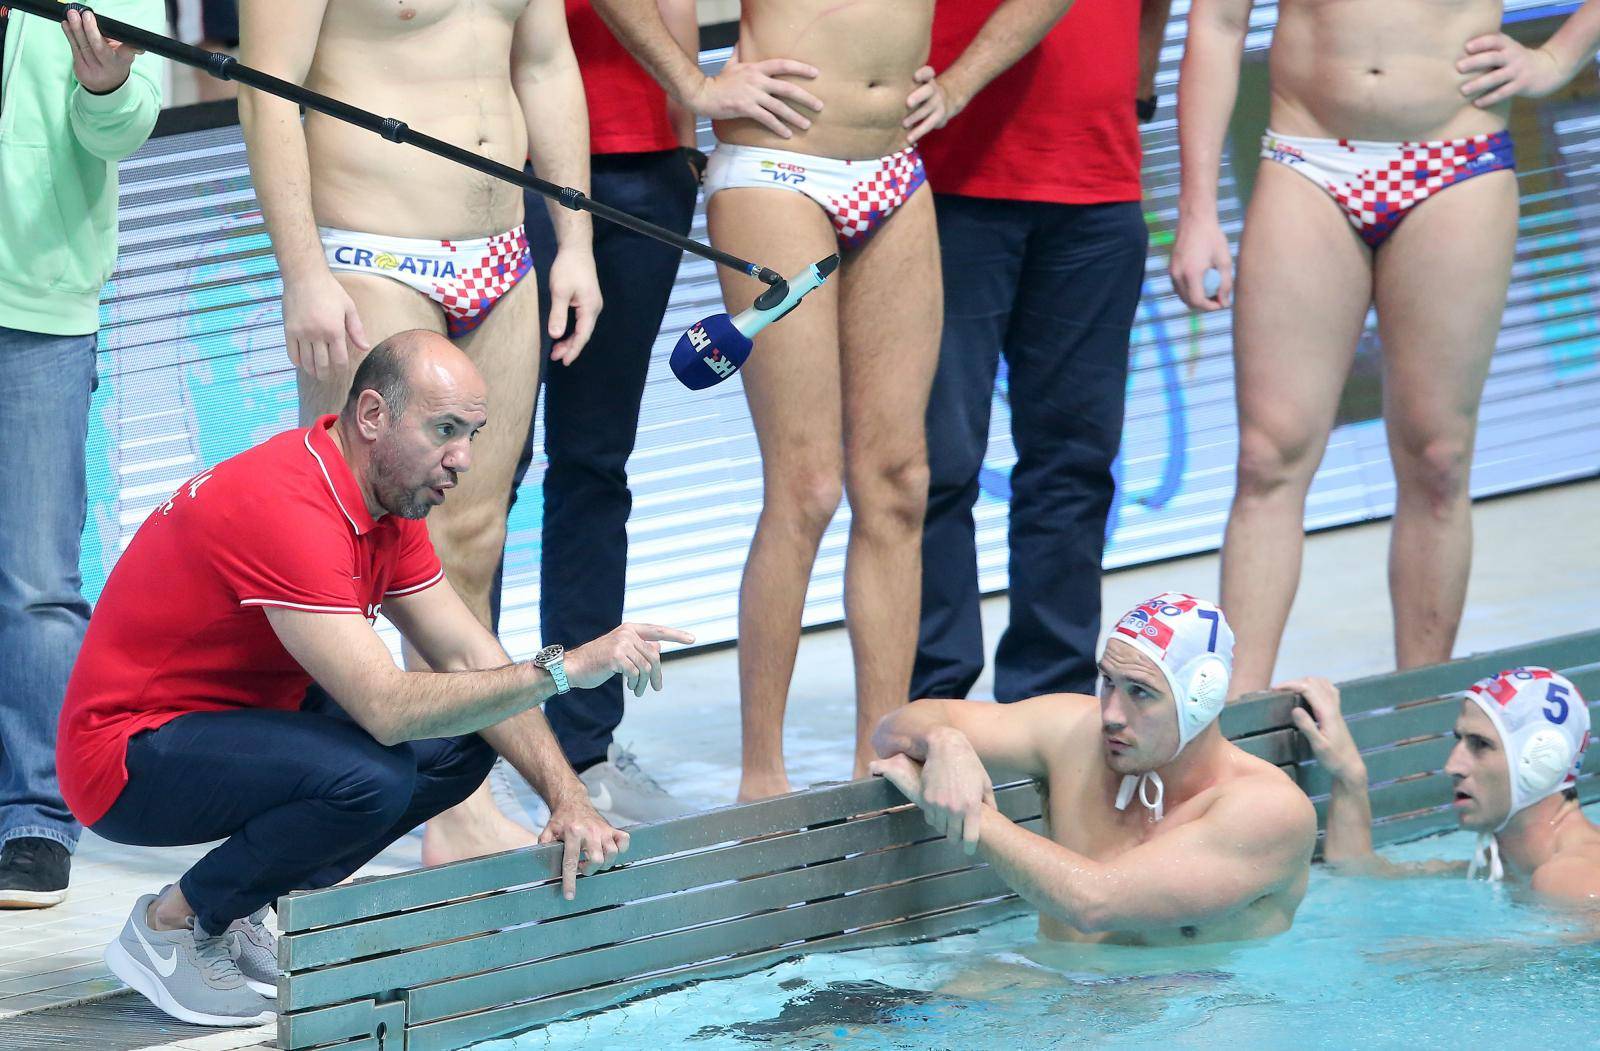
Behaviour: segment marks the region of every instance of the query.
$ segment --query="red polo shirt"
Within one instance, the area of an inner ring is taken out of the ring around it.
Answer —
[[[1085,204],[1140,201],[1141,145],[1137,122],[1139,0],[1078,0],[1035,48],[980,92],[960,115],[919,143],[931,187],[937,192],[996,199]],[[962,53],[1001,0],[936,0],[929,65],[942,72]]]
[[[150,514],[118,561],[93,612],[67,691],[58,733],[57,762],[62,794],[81,823],[91,826],[109,810],[127,782],[125,755],[128,738],[185,714],[247,708],[297,710],[312,679],[283,647],[261,607],[273,606],[374,618],[384,597],[425,590],[443,576],[424,521],[371,516],[348,464],[327,433],[336,418],[328,415],[309,428],[287,431],[196,476]]]
[[[581,74],[588,105],[592,154],[648,152],[676,149],[679,145],[669,117],[665,92],[618,41],[591,6],[590,0],[566,0],[568,31]]]

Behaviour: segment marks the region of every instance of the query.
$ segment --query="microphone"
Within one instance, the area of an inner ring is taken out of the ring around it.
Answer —
[[[670,366],[677,378],[690,390],[701,390],[719,383],[735,373],[746,361],[753,347],[753,337],[768,325],[784,317],[809,293],[823,284],[839,265],[840,257],[836,253],[812,265],[792,281],[781,281],[765,290],[748,309],[733,317],[725,313],[711,315],[692,326],[681,336],[671,355]]]

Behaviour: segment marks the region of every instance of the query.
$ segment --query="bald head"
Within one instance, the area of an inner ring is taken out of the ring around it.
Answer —
[[[370,390],[380,395],[391,418],[402,416],[415,395],[434,396],[455,392],[482,397],[483,381],[469,358],[442,335],[421,328],[398,332],[379,343],[362,361],[356,372],[341,415],[347,423],[353,422],[363,392]]]
[[[445,499],[445,493],[456,485],[458,475],[472,467],[471,440],[487,424],[487,397],[485,383],[471,360],[442,335],[424,330],[408,330],[385,339],[364,358],[357,371],[339,421],[353,462],[370,494],[375,513],[391,513],[407,518],[420,518]]]

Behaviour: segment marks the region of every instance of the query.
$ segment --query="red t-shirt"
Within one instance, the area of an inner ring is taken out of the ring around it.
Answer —
[[[124,758],[129,737],[188,713],[250,708],[297,710],[312,679],[283,647],[261,607],[274,606],[375,618],[384,597],[421,591],[443,577],[425,522],[386,515],[374,521],[347,462],[326,431],[336,418],[328,415],[311,427],[285,432],[194,477],[151,513],[115,566],[92,615],[66,694],[58,735],[57,762],[62,794],[79,821],[90,826],[108,811],[128,781]]]
[[[989,198],[1079,204],[1140,201],[1141,148],[1137,120],[1139,0],[1078,0],[1040,44],[976,95],[968,107],[944,128],[927,136],[920,144],[930,186],[937,192]],[[941,72],[959,56],[999,4],[1000,0],[936,0],[929,65]]]
[[[665,92],[616,39],[587,0],[566,0],[566,14],[570,39],[577,59],[587,99],[592,154],[647,152],[675,149],[680,145],[670,123]]]

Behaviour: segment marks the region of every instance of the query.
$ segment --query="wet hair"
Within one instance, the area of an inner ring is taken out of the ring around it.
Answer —
[[[404,413],[410,394],[409,375],[411,359],[414,355],[416,341],[409,332],[399,332],[382,341],[367,354],[356,370],[341,416],[348,422],[354,420],[357,404],[362,393],[368,390],[376,392],[383,400],[392,419]]]

